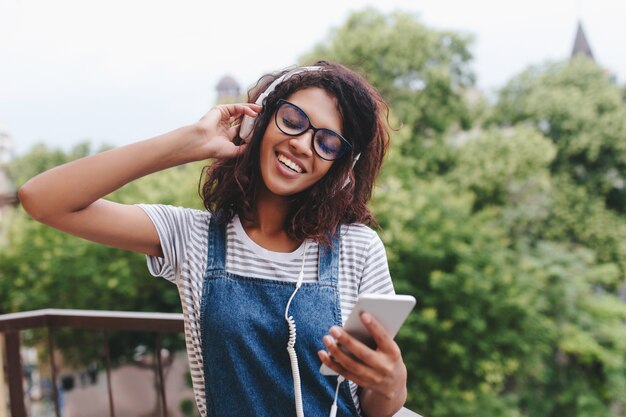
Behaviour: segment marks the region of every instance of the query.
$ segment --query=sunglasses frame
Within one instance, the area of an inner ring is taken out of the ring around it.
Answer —
[[[324,128],[317,128],[313,126],[307,113],[295,104],[283,99],[279,99],[277,103],[278,105],[274,117],[274,121],[277,128],[284,134],[292,137],[296,137],[302,135],[312,128],[313,134],[311,137],[311,147],[314,151],[316,155],[322,159],[329,161],[337,161],[351,151],[352,145],[348,140],[338,133],[330,129]],[[309,126],[301,132],[296,134],[285,132],[280,126],[278,119],[278,114],[281,107],[286,104],[295,108],[305,116]],[[329,131],[339,138],[344,146],[342,147],[343,151],[337,158],[329,159],[321,155],[316,148],[315,143],[315,137],[318,131]]]

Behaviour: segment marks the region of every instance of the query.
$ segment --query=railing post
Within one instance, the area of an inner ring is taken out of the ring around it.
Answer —
[[[104,330],[103,332],[105,364],[107,377],[107,388],[109,404],[109,409],[110,417],[115,417],[113,397],[112,391],[111,372],[110,348],[109,343],[108,330]]]
[[[5,355],[6,354],[4,333],[0,333],[0,417],[8,417],[8,401],[6,397],[4,386],[4,381],[6,380],[5,373],[5,368],[6,364]]]
[[[155,344],[155,357],[157,366],[159,391],[158,396],[159,394],[161,398],[162,416],[168,417],[167,405],[165,387],[165,382],[163,376],[163,367],[161,355],[162,346],[160,333],[156,333]]]
[[[55,413],[56,417],[60,417],[61,415],[59,403],[59,392],[57,382],[57,370],[54,351],[55,351],[54,336],[54,330],[52,326],[47,327],[48,337],[48,347],[50,359],[51,375],[52,382],[53,388],[53,397],[55,409]]]
[[[24,400],[22,366],[20,351],[20,334],[16,331],[7,331],[5,334],[5,344],[7,360],[7,372],[9,380],[9,386],[10,408],[12,417],[25,417],[26,415]]]

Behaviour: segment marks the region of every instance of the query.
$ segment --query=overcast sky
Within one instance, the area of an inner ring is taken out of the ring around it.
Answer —
[[[232,75],[246,88],[262,74],[294,64],[300,56],[328,37],[332,28],[340,27],[350,12],[372,6],[384,12],[399,10],[416,14],[427,26],[473,34],[475,38],[473,68],[477,74],[479,88],[492,92],[529,65],[566,58],[571,51],[578,18],[582,16],[584,27],[597,61],[613,72],[622,84],[626,77],[626,0],[530,0],[513,2],[505,0],[379,0],[318,0],[311,2],[280,0],[249,1],[175,0],[0,0],[0,126],[10,131],[20,154],[38,142],[67,149],[82,140],[119,145],[156,135],[196,120],[215,102],[215,84],[224,74]]]

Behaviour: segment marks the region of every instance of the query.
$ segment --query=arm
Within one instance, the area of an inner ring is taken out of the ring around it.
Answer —
[[[231,122],[242,113],[255,117],[260,107],[252,104],[220,105],[212,109],[196,124],[178,129],[160,136],[91,156],[51,169],[31,179],[19,189],[19,197],[24,209],[35,219],[63,231],[95,242],[156,256],[163,256],[158,235],[147,215],[139,207],[106,201],[103,197],[140,177],[181,164],[209,158],[226,158],[235,156],[244,148],[235,146],[232,141],[237,132],[237,127],[230,127]]]

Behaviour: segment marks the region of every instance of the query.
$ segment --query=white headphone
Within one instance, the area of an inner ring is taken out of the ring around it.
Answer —
[[[302,72],[311,71],[323,71],[323,66],[306,66],[304,67],[299,67],[288,72],[274,80],[264,92],[256,100],[255,104],[262,106],[265,99],[277,86],[294,75]],[[244,114],[240,127],[239,135],[246,144],[250,139],[254,130],[254,125],[255,119]]]

